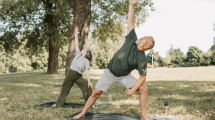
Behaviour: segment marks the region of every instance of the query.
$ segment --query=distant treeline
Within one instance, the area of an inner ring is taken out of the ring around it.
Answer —
[[[36,50],[25,47],[27,42],[23,41],[19,46],[20,47],[12,46],[9,47],[15,47],[12,49],[5,49],[5,44],[1,44],[0,47],[0,72],[5,72],[5,68],[8,68],[10,72],[23,72],[36,70],[47,71],[48,55],[49,50],[45,47],[39,50]],[[203,53],[200,49],[194,46],[190,46],[188,51],[185,55],[179,48],[175,50],[172,46],[169,50],[166,58],[162,58],[159,54],[159,52],[155,52],[152,48],[147,55],[148,64],[148,68],[152,67],[152,54],[153,56],[153,67],[160,67],[164,66],[173,67],[192,67],[203,66],[214,65],[215,63],[215,45],[212,45],[208,52]],[[91,68],[96,69],[104,69],[107,65],[116,51],[121,47],[124,42],[123,40],[119,41],[113,41],[109,39],[105,41],[100,41],[96,39],[89,39],[89,41],[88,45],[90,45],[93,51],[93,60],[91,63]],[[58,64],[58,68],[61,69],[65,69],[67,52],[68,50],[68,46],[63,46],[59,48]]]
[[[214,65],[215,63],[215,45],[212,45],[210,49],[207,52],[203,53],[203,51],[199,49],[200,48],[194,46],[190,46],[189,49],[185,55],[183,52],[179,49],[181,48],[174,49],[171,45],[171,47],[168,51],[167,55],[165,58],[161,58],[159,55],[159,52],[155,52],[152,50],[151,49],[147,56],[148,62],[148,66],[149,68],[152,67],[152,54],[153,56],[153,67],[160,67],[164,66],[173,67],[192,67],[205,66]]]

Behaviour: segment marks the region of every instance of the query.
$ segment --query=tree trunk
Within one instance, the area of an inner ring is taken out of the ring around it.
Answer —
[[[66,61],[66,65],[65,76],[66,74],[70,68],[71,63],[75,55],[75,37],[74,39],[75,33],[75,28],[78,27],[80,34],[78,35],[79,45],[79,49],[81,50],[85,47],[88,36],[89,29],[90,25],[91,11],[91,0],[73,0],[74,4],[73,13],[74,11],[74,19],[73,23],[72,32],[71,41],[68,50]]]
[[[49,37],[49,53],[48,64],[48,68],[47,73],[50,74],[57,74],[58,72],[58,60],[59,46],[58,33],[59,35],[57,28],[58,28],[59,16],[54,15],[51,9],[53,9],[52,7],[53,3],[48,0],[43,0],[43,2],[46,6],[46,16],[44,22],[47,23],[48,27],[47,34]],[[56,3],[58,3],[58,0],[56,0],[55,3],[55,9],[59,8],[58,7]]]

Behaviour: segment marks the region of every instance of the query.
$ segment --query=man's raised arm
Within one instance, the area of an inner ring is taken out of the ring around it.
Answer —
[[[127,29],[127,33],[128,35],[133,28],[134,30],[134,5],[140,0],[130,0],[129,5],[128,19],[127,24],[128,25],[127,27],[128,31]]]

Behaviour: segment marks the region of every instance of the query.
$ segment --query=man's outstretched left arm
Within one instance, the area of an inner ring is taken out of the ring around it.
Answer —
[[[133,28],[134,30],[134,5],[140,0],[130,0],[129,5],[128,19],[127,24],[128,25],[127,28],[127,33],[128,35]]]

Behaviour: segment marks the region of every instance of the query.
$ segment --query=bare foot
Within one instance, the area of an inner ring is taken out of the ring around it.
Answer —
[[[144,118],[141,117],[141,120],[152,120],[152,119],[148,117]]]
[[[81,117],[85,117],[85,114],[81,113],[79,113],[79,114],[73,117],[73,119],[80,119]]]

